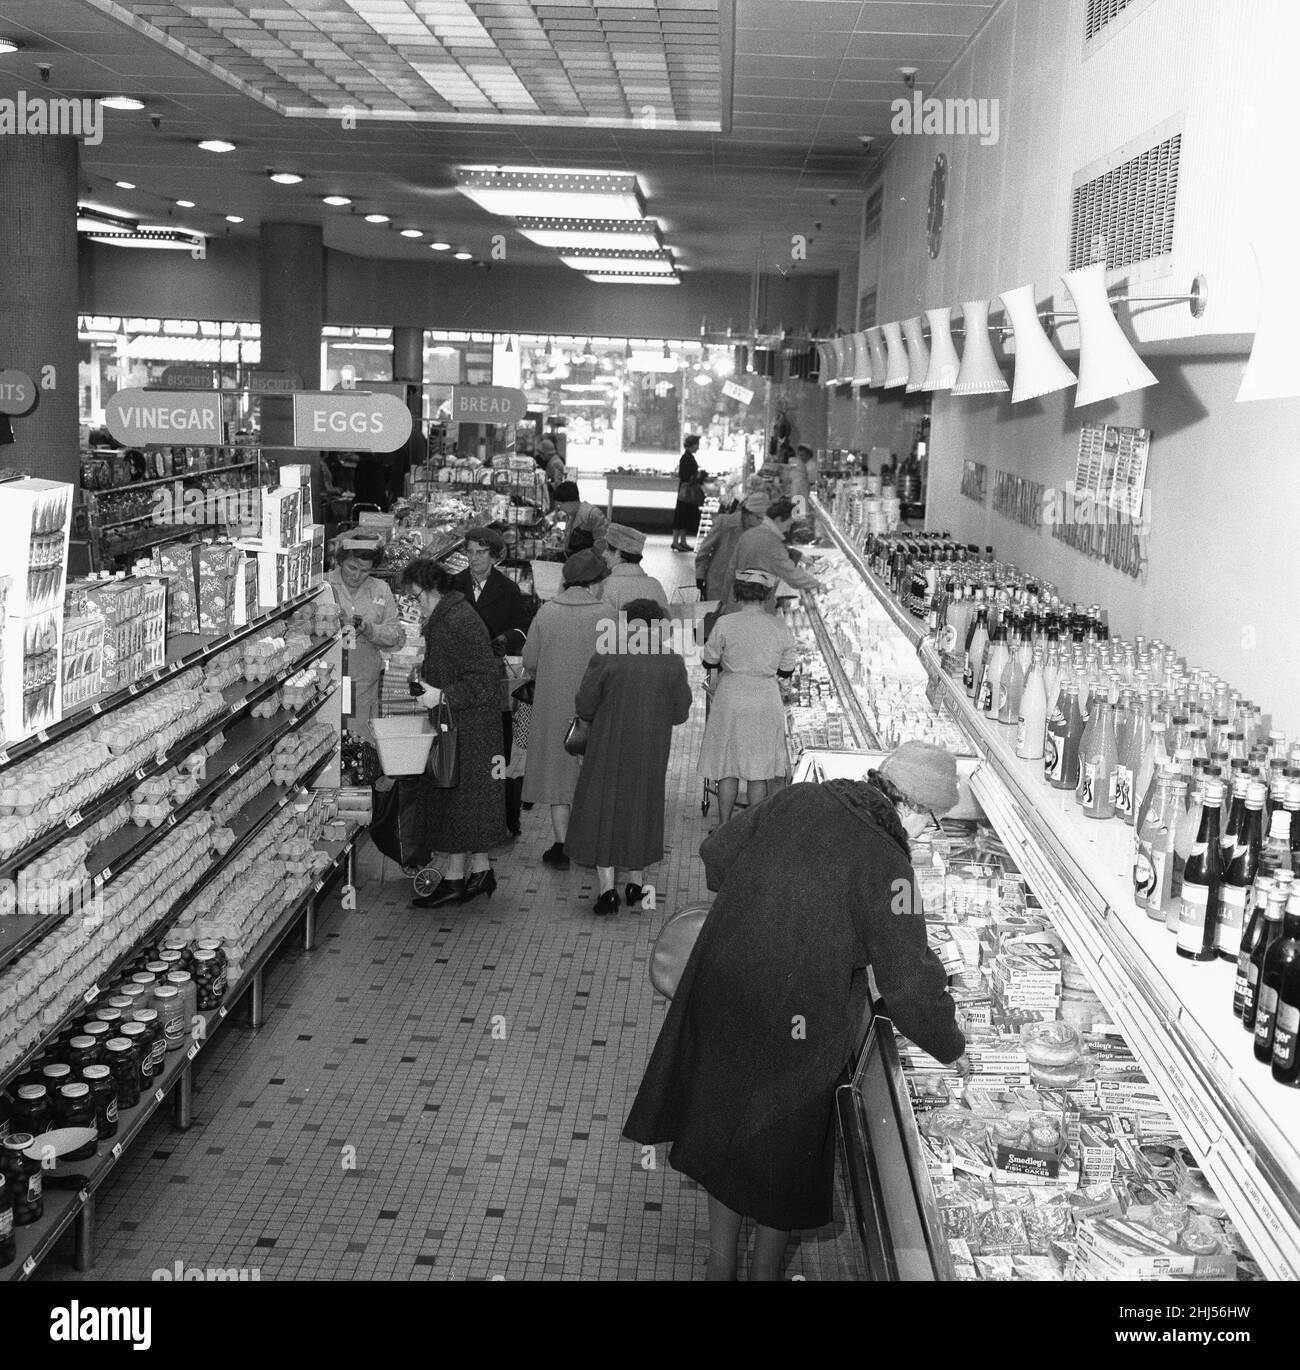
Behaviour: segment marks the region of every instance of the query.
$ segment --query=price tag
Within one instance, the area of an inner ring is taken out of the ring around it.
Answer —
[[[191,1061],[193,1061],[199,1052],[199,1044],[196,1042],[191,1044],[187,1051],[187,1058]]]
[[[99,988],[97,984],[91,987],[83,996],[84,1002],[88,1004],[92,1002],[99,994]]]
[[[67,828],[72,829],[80,825],[83,821],[83,817],[80,810],[74,810],[65,817],[64,821]]]
[[[25,1277],[30,1276],[36,1267],[36,1261],[34,1257],[30,1256],[23,1262],[22,1271]]]
[[[37,741],[41,743],[47,743],[49,740],[49,736],[48,731],[44,729],[39,729],[36,735]]]
[[[78,1193],[78,1200],[80,1204],[85,1204],[89,1198],[90,1192],[88,1188],[83,1188]]]
[[[166,827],[170,829],[176,826],[177,819],[174,812],[169,814],[166,823]]]
[[[224,1004],[219,1006],[218,1011],[218,1015],[219,1019],[224,1019],[227,1015],[227,1009]]]
[[[102,706],[97,702],[91,704],[91,713],[95,716],[102,714],[103,710]]]
[[[160,1088],[156,1090],[154,1096],[157,1103],[162,1103],[165,1097],[165,1093],[164,1089]]]
[[[155,755],[154,765],[161,768],[167,766],[167,755],[166,751],[160,751]]]
[[[137,768],[134,773],[136,779],[141,780],[145,779],[148,773],[147,768],[142,766]]]
[[[133,681],[128,684],[127,691],[130,696],[136,696],[139,692],[139,687],[137,683]]]
[[[0,750],[0,766],[7,765],[10,759],[7,750]]]
[[[111,1154],[114,1160],[120,1159],[123,1151],[123,1147],[121,1143],[115,1143],[111,1150]]]
[[[228,769],[227,774],[233,776],[239,773],[240,769],[240,763],[236,762],[231,765]]]

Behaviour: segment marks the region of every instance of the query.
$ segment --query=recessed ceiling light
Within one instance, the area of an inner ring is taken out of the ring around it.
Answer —
[[[185,199],[179,199],[175,202],[178,207],[187,208],[195,208],[195,202]]]
[[[610,284],[663,285],[675,285],[680,283],[680,278],[675,275],[652,275],[641,273],[626,272],[594,273],[584,273],[587,279],[595,283]]]
[[[18,50],[20,46],[16,41],[8,38],[0,38],[0,55],[4,55],[12,53]]]
[[[412,239],[417,239],[423,236],[423,231],[412,228],[401,230],[401,236]]]
[[[198,142],[197,146],[203,150],[218,153],[223,153],[235,150],[236,146],[233,142],[220,139],[206,139]]]
[[[632,173],[501,167],[465,166],[458,168],[457,189],[489,213],[511,217],[541,214],[550,217],[618,220],[641,219],[645,213],[636,176]]]
[[[389,223],[389,216],[379,213],[372,213],[365,216],[365,221],[374,224]]]
[[[226,215],[225,217],[226,221],[235,224],[244,222],[244,218],[242,216],[234,215]]]
[[[429,244],[431,249],[437,251],[447,251],[451,249],[451,244],[441,241],[437,241]]]
[[[542,246],[561,248],[581,248],[651,250],[660,247],[660,228],[657,220],[599,221],[587,219],[553,219],[531,216],[518,219],[516,226],[521,235]]]
[[[301,183],[304,179],[301,175],[290,172],[274,172],[270,174],[270,179],[274,182],[285,185],[292,185]]]
[[[125,190],[132,190],[136,188],[135,184],[124,180],[120,180],[115,182],[116,187]]]
[[[144,102],[133,97],[123,96],[111,96],[103,98],[100,102],[103,106],[116,110],[129,111],[137,111],[144,108]]]
[[[454,252],[455,259],[464,261],[472,259],[472,253],[465,251]]]
[[[336,207],[346,206],[352,203],[351,198],[340,195],[328,195],[323,198],[323,203]]]

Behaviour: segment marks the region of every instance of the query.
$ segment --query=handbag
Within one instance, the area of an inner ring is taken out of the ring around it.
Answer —
[[[434,740],[430,750],[426,771],[430,782],[436,788],[456,788],[460,779],[460,763],[458,730],[455,726],[449,706],[444,697],[433,712]]]
[[[694,905],[680,911],[671,917],[661,929],[652,949],[648,970],[649,979],[656,990],[669,999],[673,997],[692,952],[711,905]]]
[[[535,698],[535,680],[530,679],[525,681],[512,691],[512,698],[521,704],[533,705]]]
[[[581,756],[585,754],[590,734],[591,720],[575,716],[570,722],[564,738],[563,746],[566,752],[574,756]]]
[[[695,507],[702,507],[705,497],[702,484],[683,480],[679,485],[677,497],[678,502]]]

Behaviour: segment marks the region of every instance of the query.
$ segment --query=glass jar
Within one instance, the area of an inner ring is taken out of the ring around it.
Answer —
[[[102,1059],[101,1045],[95,1036],[82,1034],[72,1038],[67,1049],[66,1062],[75,1076],[80,1076],[86,1066],[100,1063]]]
[[[158,981],[158,976],[152,972],[143,971],[133,974],[130,978],[132,984],[144,986],[150,995]],[[130,989],[125,991],[130,994]]]
[[[58,1090],[72,1080],[72,1071],[70,1066],[63,1061],[56,1061],[44,1066],[41,1073],[52,1101],[57,1099]]]
[[[110,1037],[117,1035],[117,1028],[122,1020],[122,1013],[118,1010],[106,1007],[99,1010],[97,1017],[82,1023],[82,1032],[93,1037],[102,1045]]]
[[[103,1007],[111,1008],[117,1010],[124,1018],[135,1006],[133,997],[118,993],[108,998],[107,1002]],[[103,1019],[102,1008],[96,1015]]]
[[[123,1010],[124,1018],[129,1021],[133,1013],[138,1009],[146,1007],[152,996],[152,985],[144,985],[131,982],[122,986],[122,996],[128,1000],[128,1004]]]
[[[152,1005],[163,1032],[166,1051],[180,1050],[185,1044],[187,1035],[187,1021],[184,1015],[184,1004],[181,992],[177,986],[163,982],[155,987]]]
[[[62,1087],[56,1109],[56,1114],[62,1127],[90,1129],[92,1133],[97,1133],[95,1103],[89,1083],[77,1081]],[[96,1153],[96,1140],[93,1136],[87,1144],[63,1155],[60,1160],[75,1161],[93,1157]]]
[[[14,1233],[13,1199],[7,1177],[0,1172],[0,1268],[11,1265],[16,1256],[16,1243]]]
[[[197,1013],[197,991],[191,974],[185,970],[176,969],[168,973],[167,981],[181,992],[182,1000],[182,1012],[186,1026],[186,1035],[190,1034],[192,1025]]]
[[[140,1097],[140,1078],[137,1046],[127,1037],[115,1037],[105,1044],[108,1062],[116,1086],[119,1110],[136,1106]]]
[[[143,967],[143,971],[154,976],[156,982],[160,982],[171,967],[168,962],[158,957],[147,960]]]
[[[11,1114],[11,1132],[25,1133],[35,1136],[50,1130],[53,1125],[53,1113],[46,1084],[25,1084],[18,1088]]]
[[[89,1086],[94,1104],[94,1116],[98,1139],[102,1141],[116,1136],[119,1124],[118,1111],[118,1090],[110,1065],[97,1064],[86,1067],[82,1077]]]
[[[224,959],[217,950],[202,949],[195,952],[194,968],[192,972],[197,993],[197,1006],[200,1011],[209,1011],[218,1008],[225,993],[226,979]]]
[[[134,1022],[143,1026],[146,1030],[147,1048],[142,1054],[141,1067],[142,1080],[149,1081],[161,1074],[166,1050],[165,1039],[157,1010],[150,1008],[136,1009],[132,1016]]]
[[[15,1226],[25,1226],[39,1220],[43,1213],[42,1174],[40,1162],[26,1153],[35,1140],[30,1134],[16,1133],[6,1138],[0,1153],[0,1172],[6,1179],[13,1206],[13,1219]]]
[[[142,1094],[151,1087],[152,1076],[145,1073],[145,1066],[152,1045],[145,1025],[133,1020],[122,1024],[122,1036],[132,1044],[136,1054],[135,1059],[137,1088]]]
[[[166,978],[166,974],[184,968],[184,955],[181,948],[169,948],[161,949],[158,955],[158,960],[167,967],[165,972],[161,972],[159,976],[160,980]]]

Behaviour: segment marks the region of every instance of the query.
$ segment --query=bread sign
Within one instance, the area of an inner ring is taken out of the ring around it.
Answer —
[[[453,387],[451,403],[451,422],[470,424],[509,424],[523,421],[526,415],[528,402],[523,390],[508,387],[459,385]]]

